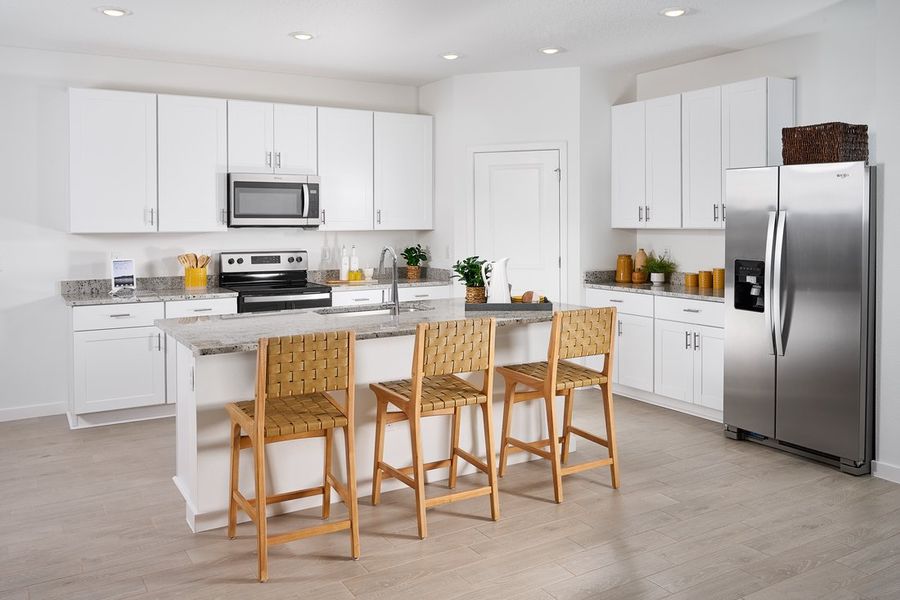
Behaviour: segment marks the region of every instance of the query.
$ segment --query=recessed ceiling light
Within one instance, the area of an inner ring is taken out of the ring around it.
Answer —
[[[114,17],[122,17],[127,16],[132,14],[132,12],[126,9],[117,7],[106,6],[96,7],[97,11],[107,16]]]
[[[539,53],[540,52],[546,55],[554,55],[559,53],[564,52],[564,49],[559,47],[545,47],[539,49]]]
[[[288,34],[295,39],[302,41],[312,40],[315,37],[311,34],[306,32],[293,32]]]
[[[442,55],[442,59],[443,58],[450,61],[456,60],[460,58],[460,55],[456,53],[447,53]]]
[[[688,11],[688,9],[677,7],[670,7],[660,11],[660,15],[673,18],[684,16]]]

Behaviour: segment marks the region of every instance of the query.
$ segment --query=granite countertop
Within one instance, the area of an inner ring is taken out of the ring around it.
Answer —
[[[195,356],[222,354],[257,350],[259,338],[351,329],[356,332],[358,340],[414,334],[416,325],[421,322],[427,322],[486,317],[496,317],[499,326],[551,321],[552,311],[517,312],[491,311],[466,312],[464,298],[414,302],[403,302],[400,306],[415,308],[415,311],[402,313],[398,316],[345,314],[359,311],[346,307],[295,310],[267,313],[249,313],[172,319],[155,321],[156,326],[192,351]],[[580,307],[565,305],[555,305],[558,310],[576,309]],[[391,306],[386,304],[367,307],[376,310]]]
[[[585,283],[585,288],[601,289],[615,291],[625,291],[633,293],[637,293],[700,300],[718,302],[724,302],[724,290],[718,290],[707,288],[691,288],[680,284],[668,283],[659,285],[645,284],[619,283],[613,282]]]
[[[62,296],[67,306],[81,306],[146,302],[154,302],[237,297],[237,292],[223,288],[210,287],[196,290],[180,288],[166,289],[149,289],[145,290],[138,288],[133,296],[111,296],[108,292],[95,290],[64,292]]]

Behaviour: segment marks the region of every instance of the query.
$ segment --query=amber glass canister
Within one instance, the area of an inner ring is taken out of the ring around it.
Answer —
[[[723,290],[725,287],[725,268],[713,268],[713,289],[719,290]]]
[[[619,283],[631,283],[633,270],[633,261],[631,255],[625,254],[619,254],[617,260],[615,281]]]
[[[698,275],[699,283],[699,288],[713,288],[713,279],[711,271],[699,271]]]
[[[685,273],[684,278],[685,276],[684,283],[685,287],[694,288],[698,287],[699,283],[698,278],[698,273]]]

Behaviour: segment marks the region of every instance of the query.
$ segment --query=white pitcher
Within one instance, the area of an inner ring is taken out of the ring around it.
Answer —
[[[508,275],[508,265],[509,257],[484,263],[481,268],[487,294],[487,303],[511,303],[511,298],[510,291],[511,287]]]

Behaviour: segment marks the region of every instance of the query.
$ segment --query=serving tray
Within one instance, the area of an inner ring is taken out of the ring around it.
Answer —
[[[482,312],[496,311],[507,312],[552,312],[553,306],[552,302],[534,303],[466,303],[465,307],[465,311]]]

